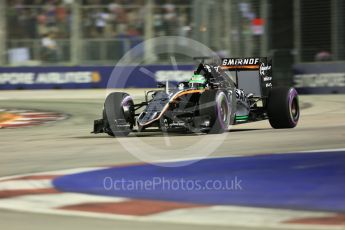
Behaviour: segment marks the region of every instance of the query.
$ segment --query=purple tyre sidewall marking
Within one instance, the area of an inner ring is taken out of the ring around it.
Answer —
[[[297,111],[298,115],[296,119],[295,120],[291,112],[292,106],[292,104],[295,98],[297,99],[298,95],[297,91],[293,88],[292,87],[289,91],[288,101],[290,114],[291,118],[291,120],[295,126],[297,124],[299,116],[299,109],[297,104]],[[298,104],[298,101],[297,102]]]
[[[122,106],[128,106],[128,102],[132,100],[133,101],[132,97],[129,95],[127,96],[122,100],[121,105]]]
[[[129,108],[130,104],[129,102],[134,100],[132,98],[130,95],[126,95],[128,96],[124,97],[121,103],[122,109],[126,106],[127,107],[128,106]]]

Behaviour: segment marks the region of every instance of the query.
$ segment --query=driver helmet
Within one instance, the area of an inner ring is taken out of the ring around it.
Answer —
[[[189,87],[191,88],[200,89],[204,89],[206,84],[206,80],[205,77],[199,74],[194,74],[190,80],[189,83]]]

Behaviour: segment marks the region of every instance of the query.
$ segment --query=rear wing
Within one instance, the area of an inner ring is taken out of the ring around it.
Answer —
[[[238,84],[242,80],[238,76],[238,71],[253,71],[257,72],[257,76],[259,77],[259,81],[261,96],[268,96],[269,91],[272,86],[272,59],[267,57],[251,57],[247,58],[223,58],[220,66],[222,70],[229,71],[236,71],[236,80]]]

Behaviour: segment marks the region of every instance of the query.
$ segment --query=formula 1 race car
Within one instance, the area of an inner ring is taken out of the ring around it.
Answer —
[[[112,136],[127,136],[136,126],[139,133],[150,127],[156,127],[165,132],[178,129],[183,129],[187,131],[203,133],[222,133],[227,130],[229,126],[268,119],[272,127],[276,129],[296,127],[300,113],[297,91],[293,88],[287,87],[272,87],[272,61],[266,57],[259,58],[253,57],[251,58],[223,58],[220,64],[206,64],[203,57],[189,81],[181,82],[174,88],[170,88],[167,82],[158,84],[159,89],[146,92],[145,101],[135,104],[131,96],[123,92],[114,92],[108,95],[104,103],[103,118],[95,121],[93,133],[106,133]]]

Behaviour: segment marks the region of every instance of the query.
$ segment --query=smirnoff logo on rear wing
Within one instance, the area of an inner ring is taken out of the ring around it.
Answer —
[[[260,58],[223,58],[222,61],[222,66],[234,66],[251,65],[258,65],[260,61]]]

